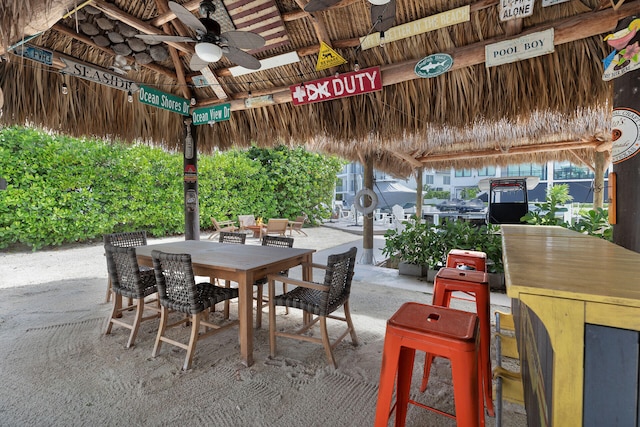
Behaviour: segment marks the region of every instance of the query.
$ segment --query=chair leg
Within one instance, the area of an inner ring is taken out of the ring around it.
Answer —
[[[348,300],[344,303],[343,308],[344,312],[346,321],[349,329],[353,345],[356,346],[358,345],[358,341],[354,326],[353,325],[350,314],[349,302]]]
[[[227,298],[224,303],[224,319],[229,319],[230,306],[230,302]],[[225,282],[225,288],[230,288],[230,282],[231,281],[227,280]]]
[[[159,322],[158,332],[154,346],[153,352],[152,353],[152,357],[156,357],[161,347],[162,343],[162,338],[166,329],[167,325],[168,309],[162,305],[161,310],[160,324]]]
[[[187,371],[191,366],[197,343],[198,339],[200,324],[200,313],[194,314],[191,318],[192,322],[192,326],[189,343],[187,348],[187,352],[183,366],[183,370]]]
[[[285,283],[282,284],[283,294],[287,292],[287,284]],[[285,311],[288,316],[289,312],[289,307],[287,306],[286,305],[285,310]]]
[[[273,299],[275,291],[275,282],[271,280],[269,282],[269,331],[270,353],[270,357],[275,357],[276,349],[276,335],[275,337],[276,327],[275,304]]]
[[[106,303],[110,302],[112,291],[111,281],[110,277],[108,277],[107,284],[107,288],[105,302]]]
[[[256,303],[256,328],[260,330],[262,323],[262,311],[264,303],[263,302],[263,287],[262,283],[255,286],[257,286]]]
[[[320,316],[320,324],[322,341],[325,351],[327,357],[330,364],[335,368],[337,368],[337,364],[334,356],[332,350],[327,328],[326,317],[324,316]]]
[[[122,296],[119,294],[115,294],[114,297],[112,312],[109,318],[105,332],[105,336],[111,333],[111,331],[113,324],[112,319],[116,318],[118,315],[120,311],[122,304]]]
[[[130,348],[133,345],[137,335],[141,321],[142,321],[145,303],[144,298],[138,298],[137,300],[135,317],[132,325],[132,329],[127,343],[126,348]]]

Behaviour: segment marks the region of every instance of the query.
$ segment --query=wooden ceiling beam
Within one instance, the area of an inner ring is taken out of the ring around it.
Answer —
[[[512,147],[506,151],[495,149],[482,150],[469,152],[459,152],[443,154],[435,154],[426,156],[418,157],[417,160],[424,164],[427,163],[456,160],[465,160],[477,158],[505,156],[527,154],[542,152],[561,151],[576,149],[593,149],[600,143],[596,141],[564,141],[562,142],[553,142],[540,144]]]
[[[186,81],[184,67],[182,60],[177,51],[173,46],[169,46],[169,52],[176,71],[177,80],[180,90],[185,98],[191,99],[193,95],[191,90]],[[155,0],[156,7],[160,12],[165,13],[170,10],[168,4],[168,0]],[[172,23],[178,34],[184,36],[188,34],[186,29],[181,21],[174,21]],[[168,34],[171,34],[171,24],[165,22],[162,26],[163,31]]]
[[[408,154],[392,151],[390,154],[400,159],[405,161],[415,168],[421,168],[424,166],[423,163],[416,159],[415,157]]]

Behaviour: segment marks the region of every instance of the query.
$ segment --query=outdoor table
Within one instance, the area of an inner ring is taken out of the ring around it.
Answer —
[[[638,343],[640,336],[640,254],[599,238],[585,235],[559,227],[522,225],[502,225],[503,256],[507,294],[511,297],[520,356],[528,425],[582,426],[597,425],[637,425],[638,403]]]
[[[237,282],[239,290],[238,306],[239,328],[239,338],[242,362],[247,366],[251,366],[253,362],[253,284],[258,280],[265,277],[269,274],[274,274],[303,264],[302,275],[302,280],[308,281],[312,280],[312,255],[315,250],[311,249],[271,247],[248,245],[225,244],[206,241],[187,240],[136,247],[138,261],[141,265],[152,266],[151,251],[156,250],[171,253],[185,253],[191,255],[195,275],[221,279]]]
[[[249,226],[245,226],[245,228],[251,230],[253,233],[253,237],[255,238],[259,238],[263,227],[262,225],[247,225]]]

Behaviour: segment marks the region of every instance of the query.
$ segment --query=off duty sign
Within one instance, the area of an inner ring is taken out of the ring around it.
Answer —
[[[382,86],[380,71],[380,67],[373,67],[367,69],[338,75],[337,77],[332,77],[306,82],[302,85],[296,85],[290,86],[290,90],[294,106],[324,101],[351,96],[381,90]]]

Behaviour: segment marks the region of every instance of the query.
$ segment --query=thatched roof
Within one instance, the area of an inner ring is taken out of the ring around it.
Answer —
[[[313,150],[361,162],[369,156],[378,169],[405,176],[421,165],[439,168],[447,166],[465,167],[563,159],[592,165],[595,152],[609,149],[613,83],[602,81],[603,60],[611,51],[602,38],[613,31],[619,19],[640,12],[640,0],[628,1],[614,11],[608,0],[573,0],[544,8],[536,1],[532,17],[500,22],[498,0],[396,0],[396,26],[468,5],[471,20],[365,49],[359,49],[359,38],[376,31],[371,31],[370,3],[365,0],[343,0],[328,10],[311,14],[301,10],[307,0],[223,0],[234,26],[261,34],[267,41],[267,47],[249,52],[260,60],[295,51],[301,62],[234,77],[227,58],[211,64],[210,86],[195,87],[200,73],[189,70],[194,43],[162,44],[165,54],[151,60],[149,45],[136,63],[133,51],[126,58],[130,67],[123,78],[198,102],[194,108],[231,102],[231,119],[210,125],[196,126],[200,152],[246,146],[303,145]],[[127,103],[127,92],[59,73],[64,57],[110,70],[115,60],[117,44],[109,39],[132,27],[140,34],[166,33],[194,37],[194,33],[174,17],[164,0],[95,0],[87,2],[72,0],[0,0],[4,14],[0,18],[0,50],[6,60],[0,63],[0,84],[4,97],[0,124],[33,124],[73,135],[91,135],[160,144],[173,149],[181,146],[184,116],[134,101]],[[383,86],[382,91],[294,107],[289,86],[352,71],[356,60],[361,68],[380,66]],[[554,53],[489,68],[485,66],[485,46],[553,28]],[[419,78],[414,72],[415,63],[434,52],[451,54],[454,64],[448,72],[433,78]],[[54,52],[52,67],[6,52],[23,38],[42,32],[27,43]],[[320,40],[328,44],[347,61],[345,65],[315,72]],[[197,14],[199,0],[176,1]],[[271,95],[264,107],[256,102],[266,95]],[[69,88],[68,96],[61,93],[63,82]]]

